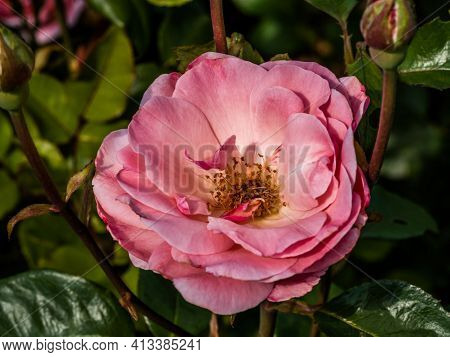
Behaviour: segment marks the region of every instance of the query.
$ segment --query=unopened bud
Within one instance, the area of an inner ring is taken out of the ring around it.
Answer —
[[[30,48],[18,37],[4,26],[0,25],[0,92],[13,92],[20,89],[31,77],[34,66],[34,56]]]
[[[414,35],[416,23],[413,1],[409,0],[369,0],[368,5],[363,15],[361,22],[361,31],[365,40],[371,51],[377,54],[379,60],[374,59],[382,68],[390,67],[392,68],[398,65],[404,57],[405,47]],[[389,58],[385,64],[382,58],[380,64],[380,57]],[[386,53],[386,55],[380,54],[381,52]]]

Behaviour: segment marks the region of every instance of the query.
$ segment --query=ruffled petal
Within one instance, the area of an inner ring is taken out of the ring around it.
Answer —
[[[360,215],[361,205],[361,199],[359,195],[354,195],[353,200],[352,213],[349,220],[334,233],[328,237],[315,237],[317,245],[311,250],[306,253],[299,256],[297,262],[283,273],[274,276],[264,281],[271,282],[288,278],[299,273],[303,273],[314,264],[322,259],[328,252],[332,251],[343,256],[348,253],[343,253],[338,250],[340,247],[344,247],[344,245],[339,245],[346,235],[350,230]]]
[[[209,211],[208,204],[204,201],[195,197],[191,197],[176,195],[176,203],[179,210],[182,213],[189,216],[194,215],[208,215],[212,212]]]
[[[226,250],[233,246],[233,242],[228,237],[223,234],[211,232],[207,228],[206,222],[189,218],[184,216],[172,215],[179,212],[177,208],[168,212],[162,212],[154,210],[142,205],[137,200],[129,199],[129,207],[140,217],[143,224],[149,229],[156,232],[168,243],[172,246],[186,253],[193,254],[211,254],[221,252]]]
[[[185,151],[186,156],[189,160],[197,165],[204,170],[208,170],[215,169],[224,170],[233,157],[239,156],[239,154],[235,144],[236,142],[236,137],[237,136],[233,135],[224,142],[217,151],[216,150],[212,156],[204,160],[195,160]]]
[[[140,106],[142,106],[152,97],[156,96],[171,97],[175,89],[176,84],[181,75],[180,73],[174,72],[173,73],[165,74],[160,75],[150,86],[145,92],[141,101]]]
[[[279,86],[293,91],[301,98],[304,105],[304,111],[308,113],[313,113],[317,107],[318,108],[328,101],[330,94],[330,88],[329,83],[320,76],[311,71],[305,70],[298,66],[287,64],[275,66],[269,70],[264,78],[259,85],[259,88]]]
[[[96,174],[99,175],[111,177],[115,177],[116,175],[123,167],[122,163],[118,161],[117,153],[128,145],[128,131],[129,130],[125,129],[114,131],[107,135],[103,141],[100,147],[95,160]]]
[[[229,220],[236,223],[243,223],[247,222],[253,218],[253,215],[259,207],[261,203],[261,199],[255,199],[248,202],[243,203],[239,205],[235,208],[225,213],[220,217]]]
[[[217,276],[222,276],[240,280],[249,280],[254,281],[261,280],[282,272],[286,270],[296,262],[296,258],[279,259],[257,256],[238,246],[225,252],[208,255],[197,255],[185,254],[175,251],[171,251],[176,260],[186,262],[195,266],[203,268],[207,272]]]
[[[217,277],[207,273],[174,279],[174,284],[177,289],[188,302],[207,309],[217,314],[226,315],[235,314],[247,310],[256,306],[264,300],[265,300],[272,289],[273,284],[269,284],[247,281],[243,281],[222,277]]]
[[[311,291],[313,287],[319,283],[321,276],[326,272],[324,271],[320,272],[307,274],[298,274],[288,279],[283,280],[275,284],[273,289],[267,299],[270,301],[275,302],[285,301],[293,298],[297,298],[303,296]]]
[[[288,121],[291,114],[303,112],[305,107],[303,102],[297,94],[287,88],[279,87],[268,87],[254,90],[251,95],[250,102],[253,119],[257,124],[255,127],[255,135],[256,141],[263,155],[267,157],[271,155],[274,150],[276,150],[283,141],[283,137],[285,132],[284,128],[289,126]]]
[[[352,125],[352,129],[355,131],[363,115],[366,111],[368,107],[370,102],[370,98],[366,94],[366,90],[364,86],[360,82],[357,78],[352,76],[353,77],[346,77],[340,78],[340,81],[347,92],[349,96],[349,100],[353,113],[354,119]]]
[[[236,135],[238,148],[242,153],[244,147],[254,142],[255,124],[251,117],[250,98],[253,89],[260,85],[262,79],[266,73],[264,69],[257,65],[234,57],[214,56],[214,60],[204,57],[191,67],[178,81],[173,96],[190,102],[202,111],[208,119],[220,142],[224,143],[231,135]],[[190,125],[195,126],[188,121]]]
[[[204,115],[193,105],[183,99],[163,97],[151,97],[134,117],[129,127],[129,141],[134,151],[140,153],[145,157],[146,175],[161,191],[172,196],[178,193],[203,197],[209,197],[209,190],[205,186],[208,182],[195,170],[200,170],[185,157],[186,150],[192,158],[208,154],[208,152],[215,151],[219,143]]]
[[[269,70],[274,67],[278,65],[293,65],[312,72],[320,76],[324,79],[328,81],[330,88],[335,88],[340,86],[340,83],[337,77],[330,70],[323,66],[317,63],[313,62],[294,61],[290,60],[288,61],[283,60],[279,61],[272,61],[264,63],[261,66]]]
[[[327,117],[331,117],[339,120],[345,124],[347,128],[352,128],[353,120],[353,113],[349,103],[347,99],[343,94],[336,90],[332,89],[329,101],[322,107],[322,109]]]
[[[321,229],[327,218],[325,213],[321,212],[313,216],[295,222],[295,220],[284,226],[276,227],[258,227],[247,224],[240,225],[222,218],[209,217],[208,229],[214,231],[223,233],[235,242],[256,255],[272,256],[283,251],[291,245],[299,241],[315,236]]]
[[[149,207],[162,212],[166,212],[170,211],[174,216],[178,213],[176,209],[176,203],[175,199],[163,193],[150,181],[146,178],[144,173],[138,173],[134,171],[123,169],[116,174],[117,181],[121,188],[134,199]]]
[[[324,193],[331,183],[333,175],[335,154],[333,143],[326,129],[316,117],[308,114],[294,114],[290,120],[290,124],[286,129],[286,134],[283,144],[283,149],[280,160],[279,167],[281,185],[285,199],[290,207],[297,210],[306,211],[318,206],[317,195]]]

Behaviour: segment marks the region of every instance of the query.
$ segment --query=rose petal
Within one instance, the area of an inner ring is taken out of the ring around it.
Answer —
[[[251,117],[250,98],[253,89],[260,85],[263,76],[267,74],[265,70],[257,65],[234,57],[224,57],[220,56],[213,59],[204,58],[197,63],[179,79],[173,97],[181,98],[192,103],[204,113],[220,142],[224,142],[233,135],[236,135],[238,149],[243,152],[242,148],[254,142],[255,124]],[[194,128],[194,124],[188,123]]]
[[[226,234],[231,239],[235,242],[256,255],[271,256],[281,252],[294,243],[313,236],[318,233],[325,222],[326,218],[326,214],[322,212],[315,215],[299,221],[284,226],[269,228],[252,226],[248,224],[240,225],[230,221],[221,218],[209,217],[208,229]]]
[[[235,314],[247,310],[256,306],[264,300],[265,300],[272,289],[272,284],[236,280],[224,277],[216,277],[207,273],[174,279],[174,284],[177,289],[188,302],[207,309],[217,314],[226,315]]]
[[[366,94],[365,87],[361,84],[357,78],[352,76],[353,77],[346,77],[340,78],[340,81],[348,93],[349,95],[349,100],[353,113],[354,119],[352,125],[352,129],[355,131],[363,115],[366,111],[368,107],[370,102],[370,98]]]
[[[261,199],[255,199],[248,202],[243,203],[239,205],[235,208],[225,213],[220,217],[229,220],[236,223],[243,223],[248,221],[252,218],[254,214],[261,204]]]
[[[304,111],[308,113],[313,113],[315,109],[320,107],[328,101],[330,94],[330,88],[329,83],[320,76],[311,71],[305,70],[298,66],[287,64],[275,66],[269,70],[264,78],[259,85],[259,88],[279,86],[294,91],[301,99],[304,105]]]
[[[191,197],[176,195],[176,202],[177,206],[181,213],[188,215],[208,215],[212,212],[209,211],[208,204],[202,200],[195,197]]]
[[[222,276],[240,280],[251,280],[253,281],[265,279],[282,272],[286,270],[296,262],[296,258],[279,259],[257,256],[240,247],[236,247],[227,251],[220,253],[208,255],[199,255],[185,254],[176,250],[171,250],[175,260],[191,264],[195,266],[203,268],[207,272],[217,276]]]
[[[318,284],[321,276],[326,272],[324,271],[321,272],[308,274],[298,274],[288,279],[283,280],[275,284],[273,289],[267,299],[270,301],[275,302],[285,301],[293,298],[297,298],[303,296],[308,293],[312,290],[314,286]]]
[[[214,233],[208,230],[206,222],[196,220],[183,216],[176,216],[172,214],[174,210],[167,212],[160,212],[144,206],[135,200],[131,199],[129,203],[130,208],[141,218],[142,223],[150,229],[156,232],[168,243],[172,246],[186,253],[195,254],[211,254],[221,252],[226,250],[233,246],[233,242],[223,234]],[[175,214],[178,210],[175,206]]]
[[[176,84],[181,75],[176,72],[172,72],[172,73],[160,75],[149,87],[144,94],[140,104],[141,107],[152,97],[156,96],[171,97],[175,89]]]
[[[179,194],[193,195],[205,199],[209,198],[208,182],[195,170],[200,170],[185,157],[186,149],[192,157],[198,157],[201,153],[205,154],[208,148],[214,150],[219,144],[204,115],[194,106],[183,99],[163,97],[151,97],[134,117],[129,127],[129,141],[134,151],[140,153],[145,157],[146,175],[161,191],[172,196]]]

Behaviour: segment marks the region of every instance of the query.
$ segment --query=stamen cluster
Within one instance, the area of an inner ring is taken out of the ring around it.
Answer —
[[[278,213],[281,207],[285,205],[280,195],[280,187],[278,183],[278,172],[276,168],[271,167],[270,163],[266,160],[261,163],[248,164],[243,156],[239,158],[233,158],[226,168],[213,174],[205,176],[213,183],[214,190],[209,191],[215,203],[210,204],[210,210],[222,210],[226,212],[235,208],[241,204],[255,200],[259,200],[260,204],[258,208],[254,213],[254,218],[261,218]],[[264,156],[258,155],[260,159]]]

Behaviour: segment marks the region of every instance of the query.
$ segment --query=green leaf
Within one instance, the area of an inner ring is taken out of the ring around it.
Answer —
[[[53,142],[59,144],[67,143],[76,131],[78,124],[78,115],[77,104],[75,99],[69,95],[63,83],[48,75],[38,73],[33,75],[29,83],[30,89],[29,98],[27,102],[27,108],[33,115],[42,131],[43,136]]]
[[[130,17],[130,8],[128,2],[124,2],[123,0],[88,0],[89,5],[101,14],[107,18],[114,24],[119,27],[123,28],[128,21]]]
[[[366,225],[362,232],[363,237],[390,239],[404,239],[421,235],[428,230],[436,233],[438,231],[437,224],[433,218],[420,206],[408,200],[388,191],[378,185],[373,188],[370,205],[367,211],[377,218],[377,222],[371,222]]]
[[[132,322],[126,312],[110,294],[81,278],[50,271],[31,271],[0,280],[0,335],[5,336],[25,337],[38,336],[133,336]]]
[[[298,0],[285,0],[281,1],[267,0],[233,0],[234,5],[243,13],[247,15],[260,17],[265,16],[281,16],[286,17],[286,13],[292,13],[292,9],[296,7]]]
[[[204,44],[210,41],[212,37],[212,29],[209,14],[201,7],[196,3],[192,3],[185,7],[181,8],[174,8],[168,9],[162,23],[159,28],[158,35],[158,47],[161,58],[165,61],[173,60],[172,56],[174,48],[179,46]]]
[[[112,28],[107,34],[90,58],[90,62],[98,73],[95,78],[88,102],[84,110],[84,117],[89,121],[106,121],[118,117],[124,112],[127,102],[128,92],[134,79],[134,65],[132,49],[130,42],[124,32],[118,28]]]
[[[260,64],[264,62],[264,60],[258,52],[254,49],[250,43],[245,40],[243,35],[238,33],[233,33],[230,38],[228,42],[229,54],[251,62],[256,64]]]
[[[138,288],[138,295],[148,306],[166,318],[194,335],[200,335],[205,334],[208,329],[211,313],[206,310],[188,303],[182,297],[174,287],[172,282],[153,272],[141,270],[139,275]],[[168,332],[150,321],[149,326],[152,332],[158,336],[167,336]]]
[[[350,13],[357,4],[359,0],[306,0],[306,1],[320,10],[335,18],[337,20],[342,22],[346,21]]]
[[[31,168],[22,150],[18,148],[14,150],[6,157],[4,162],[10,171],[15,174],[17,182],[23,191],[21,195],[26,196],[31,193],[36,194],[42,194],[42,186],[40,185],[31,171]],[[64,159],[64,157],[58,147],[54,144],[48,141],[36,137],[35,142],[39,155],[43,158],[58,186],[65,185],[68,178],[68,161]]]
[[[151,20],[149,8],[148,4],[141,0],[130,0],[130,4],[133,15],[132,20],[127,23],[126,29],[137,51],[138,56],[142,56],[148,48],[151,43],[150,39],[151,37]]]
[[[291,59],[288,53],[280,53],[282,54],[277,54],[270,58],[270,61],[283,61],[281,60],[287,61],[291,60]]]
[[[450,314],[430,295],[417,287],[401,281],[383,280],[375,282],[368,283],[352,288],[330,301],[316,313],[315,317],[319,324],[320,329],[329,336],[450,336]]]
[[[311,319],[305,316],[296,314],[278,312],[276,321],[275,330],[274,336],[279,337],[290,337],[309,336],[309,332],[311,327]]]
[[[359,47],[357,53],[355,61],[351,64],[348,65],[347,72],[349,75],[356,76],[366,88],[369,97],[371,101],[371,105],[377,108],[381,107],[382,87],[382,73],[380,69],[372,60],[369,56],[366,51],[364,47]]]
[[[148,10],[148,6],[143,0],[130,0],[126,1],[120,0],[89,0],[90,6],[96,10],[111,21],[115,25],[120,28],[125,29],[129,34],[129,36],[136,48],[139,55],[141,55],[145,52],[149,45],[150,31],[151,29],[150,18]]]
[[[49,204],[33,204],[26,207],[21,210],[13,217],[9,220],[7,226],[8,237],[10,240],[14,227],[20,222],[30,218],[48,214],[53,210],[53,206]]]
[[[357,128],[357,135],[358,141],[366,153],[370,155],[372,149],[375,142],[377,132],[377,128],[372,125],[370,120],[376,109],[380,108],[382,95],[382,73],[379,67],[371,60],[364,47],[358,46],[357,53],[355,61],[347,66],[347,73],[352,76],[356,76],[365,87],[370,100],[370,104],[368,109]]]
[[[422,85],[438,89],[446,89],[450,87],[450,21],[442,21],[439,19],[435,19],[420,28],[408,48],[405,60],[401,64],[398,69],[401,79],[408,84],[417,85]]]
[[[4,170],[0,170],[0,219],[4,217],[6,213],[10,212],[14,208],[18,202],[19,198],[19,191],[16,182],[10,178],[8,174]]]
[[[163,73],[162,69],[154,63],[143,63],[136,66],[136,78],[134,82],[130,92],[133,97],[140,101],[144,93],[150,85],[159,75]]]
[[[88,179],[92,179],[94,169],[92,161],[84,167],[84,168],[73,175],[69,180],[67,184],[66,189],[65,201],[68,202],[73,194],[82,186],[88,182]]]
[[[113,123],[87,123],[81,130],[78,137],[77,150],[76,155],[77,157],[78,167],[83,167],[93,159],[95,158],[98,150],[103,140],[110,132],[127,127],[129,121],[121,121]]]
[[[85,246],[81,242],[68,225],[61,217],[53,215],[47,215],[28,219],[19,225],[18,234],[18,238],[22,253],[31,269],[50,269],[75,275],[81,275],[88,279],[106,287],[110,287],[109,283],[101,269]]]
[[[176,6],[180,6],[192,1],[193,0],[146,0],[151,4],[157,6],[170,6],[168,7]]]
[[[209,42],[202,45],[193,45],[179,46],[174,48],[174,53],[177,64],[177,70],[180,72],[185,72],[188,65],[196,58],[202,54],[211,51],[215,51],[215,46],[214,42]]]
[[[6,154],[12,142],[14,134],[9,118],[7,115],[5,115],[3,111],[0,111],[0,159],[4,157]]]

